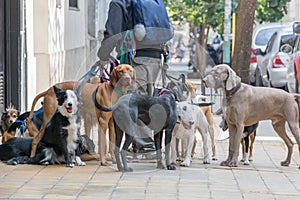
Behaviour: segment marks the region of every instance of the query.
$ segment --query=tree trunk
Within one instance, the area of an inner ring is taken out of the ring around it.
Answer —
[[[205,26],[204,24],[200,24],[200,42],[199,40],[200,44],[200,58],[199,56],[200,62],[198,63],[200,63],[199,67],[200,67],[199,69],[201,74],[201,78],[203,78],[205,74],[206,68],[206,43],[205,38],[206,40],[205,30]]]
[[[256,6],[257,0],[239,0],[238,2],[237,21],[235,37],[235,41],[234,52],[232,62],[232,67],[241,78],[243,83],[249,83],[249,68],[250,62],[251,46],[253,27],[254,17]]]

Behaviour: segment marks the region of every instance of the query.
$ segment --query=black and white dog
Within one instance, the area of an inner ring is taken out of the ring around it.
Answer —
[[[79,105],[78,99],[75,92],[71,90],[67,90],[65,91],[58,88],[54,87],[58,102],[58,107],[56,112],[48,123],[43,136],[38,145],[36,156],[30,159],[30,154],[32,138],[24,138],[16,137],[9,140],[0,146],[0,160],[4,161],[8,164],[57,164],[66,163],[66,167],[73,167],[75,161],[77,165],[85,165],[85,164],[76,153],[77,149],[78,151],[79,139],[80,118],[78,113]]]
[[[95,100],[95,106],[99,109],[106,112],[112,111],[115,123],[116,141],[116,145],[114,153],[116,157],[117,166],[119,171],[133,171],[132,168],[128,167],[126,157],[128,148],[134,138],[138,139],[140,132],[146,129],[150,129],[154,131],[154,138],[157,155],[157,168],[164,168],[162,161],[162,143],[163,131],[165,131],[165,153],[166,165],[168,170],[176,170],[175,166],[171,165],[170,158],[170,147],[172,132],[177,120],[177,109],[175,95],[169,91],[162,90],[158,96],[154,97],[138,94],[137,93],[125,95],[119,98],[116,104],[108,108],[101,105]],[[123,130],[125,133],[125,141],[120,153],[120,148],[123,136]],[[123,166],[122,166],[119,153],[121,156]]]

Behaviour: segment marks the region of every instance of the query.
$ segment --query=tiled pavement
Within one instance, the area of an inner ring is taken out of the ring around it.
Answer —
[[[137,162],[130,162],[129,164],[134,170],[134,172],[128,173],[121,173],[117,171],[115,165],[107,166],[100,166],[97,161],[91,161],[87,162],[87,166],[67,168],[63,165],[47,166],[25,165],[9,166],[0,162],[0,199],[118,199],[116,200],[126,199],[204,199],[300,199],[300,170],[298,166],[300,163],[300,159],[296,144],[295,144],[292,162],[289,167],[280,167],[280,161],[284,159],[286,155],[286,148],[281,141],[262,141],[258,139],[255,143],[254,148],[254,161],[248,166],[241,164],[237,168],[222,167],[218,164],[227,157],[228,141],[225,136],[221,134],[219,130],[216,130],[217,142],[217,154],[218,160],[208,165],[202,164],[201,155],[202,146],[201,141],[198,142],[196,158],[193,161],[190,167],[183,167],[177,166],[177,170],[173,171],[163,170],[156,169],[156,164],[154,160],[140,160]]]

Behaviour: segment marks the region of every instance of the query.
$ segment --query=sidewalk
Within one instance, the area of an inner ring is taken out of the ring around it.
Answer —
[[[294,145],[294,151],[291,163],[289,167],[284,167],[280,166],[280,162],[285,159],[287,151],[285,145],[280,141],[271,141],[257,140],[254,144],[254,159],[248,167],[241,163],[235,168],[224,167],[220,166],[220,162],[226,159],[228,152],[228,143],[227,134],[222,132],[218,126],[221,119],[219,116],[214,116],[215,135],[216,137],[217,161],[213,161],[208,165],[202,164],[202,144],[200,140],[197,142],[196,155],[190,167],[180,167],[179,165],[175,171],[162,170],[156,169],[156,164],[155,160],[140,160],[137,162],[130,162],[129,166],[133,168],[134,172],[128,173],[122,173],[117,171],[116,165],[112,164],[109,166],[100,166],[98,161],[89,161],[86,166],[70,168],[67,168],[63,165],[46,166],[32,165],[24,165],[10,166],[0,162],[0,199],[102,199],[122,200],[123,199],[184,199],[238,199],[256,199],[282,199],[286,200],[293,199],[298,200],[300,196],[300,168],[299,170],[300,160],[298,146]],[[175,70],[179,73],[185,66],[180,66]],[[93,139],[97,138],[96,130]],[[174,69],[173,65],[170,69]]]
[[[82,167],[76,166],[73,169],[67,168],[63,165],[47,166],[24,165],[10,166],[0,163],[0,199],[117,199],[115,200],[125,199],[231,199],[299,199],[300,193],[300,170],[297,168],[300,163],[299,154],[295,146],[292,162],[289,167],[281,167],[279,163],[286,157],[286,149],[282,142],[271,142],[257,141],[254,146],[254,159],[248,167],[241,164],[235,168],[223,167],[218,164],[226,158],[228,146],[228,140],[217,141],[217,154],[218,160],[208,165],[202,164],[201,155],[201,142],[198,142],[196,158],[194,158],[190,167],[183,167],[177,166],[177,170],[173,171],[155,169],[156,165],[155,161],[148,161],[142,160],[137,163],[129,163],[135,172],[129,173],[122,173],[118,172],[115,165],[107,166],[100,166],[98,162],[94,161],[87,162],[87,166]]]

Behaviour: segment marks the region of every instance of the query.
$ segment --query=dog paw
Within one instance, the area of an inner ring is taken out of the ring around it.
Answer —
[[[86,163],[82,161],[80,157],[78,156],[75,157],[75,162],[77,166],[86,166]]]
[[[220,166],[228,166],[228,161],[226,160],[227,161],[222,161],[220,164]]]
[[[157,164],[157,168],[160,169],[164,169],[165,168],[163,164],[161,163],[163,162],[158,162]]]
[[[46,161],[41,164],[47,166],[50,164],[48,161],[47,161]]]
[[[287,161],[282,161],[281,164],[281,166],[289,166],[290,162],[286,160]]]
[[[184,161],[180,163],[180,166],[189,167],[190,166],[190,162],[186,161]]]
[[[250,163],[246,161],[245,160],[244,165],[250,165]]]
[[[180,162],[184,160],[180,157],[179,157],[175,160],[178,162]]]
[[[110,164],[106,161],[101,161],[101,166],[108,166]]]
[[[210,164],[210,158],[204,158],[203,160],[203,164]]]
[[[176,170],[176,167],[173,165],[167,165],[167,169],[170,170]]]
[[[237,161],[233,160],[227,163],[228,165],[226,166],[231,167],[238,167],[238,165]]]
[[[133,172],[133,169],[129,167],[125,168],[124,167],[123,172]]]
[[[73,168],[74,166],[74,164],[72,163],[67,163],[66,167],[68,167]]]
[[[216,156],[212,156],[212,160],[215,161],[217,161],[218,160]]]

